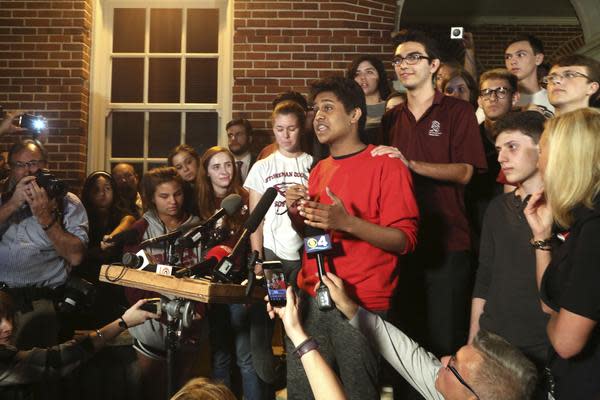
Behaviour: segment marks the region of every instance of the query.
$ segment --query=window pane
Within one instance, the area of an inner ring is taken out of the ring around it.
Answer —
[[[148,101],[156,103],[179,103],[180,99],[179,93],[180,79],[180,59],[150,59],[149,63]]]
[[[128,9],[120,8],[114,10],[113,46],[113,52],[144,52],[145,17],[145,9]]]
[[[114,103],[130,103],[143,101],[143,85],[144,73],[143,66],[144,60],[140,58],[112,58],[112,72],[111,101]]]
[[[112,157],[121,157],[125,158],[134,157],[143,157],[144,121],[144,112],[113,112],[112,117]]]
[[[167,157],[169,151],[180,143],[181,119],[179,112],[151,112],[149,118],[149,147],[148,156],[154,158],[163,157]]]
[[[187,52],[194,53],[218,53],[219,14],[219,9],[189,9],[187,15]]]
[[[186,59],[186,92],[185,101],[188,103],[217,103],[218,69],[218,59]]]
[[[190,113],[189,111],[186,115],[186,130],[185,143],[186,143],[194,147],[201,155],[210,147],[217,145],[218,125],[218,113],[214,112]]]
[[[151,9],[150,32],[150,52],[175,53],[179,53],[181,49],[182,17],[182,9]]]

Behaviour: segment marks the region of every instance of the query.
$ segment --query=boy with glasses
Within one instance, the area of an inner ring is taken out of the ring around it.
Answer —
[[[517,90],[517,77],[505,69],[498,69],[488,70],[480,76],[478,103],[483,111],[485,118],[483,122],[479,125],[481,138],[484,148],[488,168],[486,172],[474,176],[468,186],[465,194],[467,207],[474,232],[479,235],[481,231],[483,216],[488,205],[492,198],[503,192],[503,184],[496,182],[501,169],[497,159],[497,152],[495,147],[494,126],[515,107],[519,99],[519,94]]]
[[[417,250],[408,260],[409,267],[420,282],[414,282],[407,290],[415,290],[414,295],[407,295],[407,300],[417,298],[426,292],[426,312],[427,332],[430,346],[436,354],[451,354],[465,342],[467,336],[469,300],[471,291],[472,272],[469,255],[470,243],[470,232],[464,205],[464,189],[474,173],[486,170],[486,163],[473,107],[468,103],[443,94],[433,88],[433,80],[440,63],[439,51],[436,42],[420,32],[406,32],[397,37],[397,45],[393,62],[396,74],[407,91],[407,102],[393,109],[385,115],[382,121],[384,142],[390,146],[381,146],[372,151],[373,156],[387,154],[401,159],[412,172],[417,200],[422,215]],[[404,275],[403,288],[409,275]]]
[[[563,56],[554,63],[548,75],[543,80],[547,87],[550,102],[556,109],[555,114],[558,115],[581,108],[589,107],[598,96],[600,84],[600,63],[594,59],[581,55],[574,54],[574,55]]]

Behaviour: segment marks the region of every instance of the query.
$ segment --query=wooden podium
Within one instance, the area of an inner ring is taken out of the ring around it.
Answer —
[[[206,279],[177,278],[173,276],[162,275],[117,265],[102,265],[99,277],[100,281],[123,286],[152,291],[205,303],[246,303],[258,301],[263,301],[267,291],[262,287],[255,287],[249,297],[245,295],[246,286],[235,284],[216,283]]]

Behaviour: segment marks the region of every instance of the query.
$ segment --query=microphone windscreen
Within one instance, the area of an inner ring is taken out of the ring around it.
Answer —
[[[135,254],[131,253],[125,253],[122,258],[122,264],[128,267],[135,268],[139,267],[141,265],[139,262],[139,258],[140,257]]]
[[[322,235],[326,233],[323,229],[317,228],[312,226],[306,225],[305,228],[305,237],[308,237]]]
[[[110,242],[115,243],[119,245],[136,244],[138,243],[140,239],[139,237],[140,233],[135,229],[128,229],[117,234],[113,236]]]
[[[275,199],[277,195],[277,191],[273,187],[269,187],[263,194],[261,198],[252,212],[245,223],[243,227],[251,233],[253,233],[261,222],[266,214],[269,208]]]
[[[207,259],[211,257],[215,258],[219,261],[223,258],[231,254],[232,250],[230,247],[223,245],[213,246],[210,250],[207,251],[205,258]]]
[[[229,195],[222,200],[220,205],[225,211],[228,216],[230,216],[234,214],[241,209],[242,205],[242,197],[239,195],[234,193]]]

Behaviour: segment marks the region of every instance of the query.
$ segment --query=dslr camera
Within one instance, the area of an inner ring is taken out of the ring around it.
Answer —
[[[46,169],[39,169],[34,175],[36,178],[37,184],[47,192],[49,198],[53,199],[57,198],[61,198],[65,196],[68,190],[67,184],[57,178]]]

